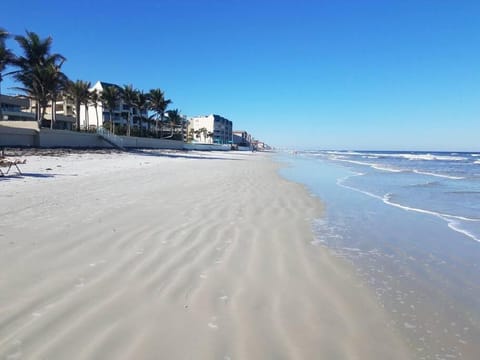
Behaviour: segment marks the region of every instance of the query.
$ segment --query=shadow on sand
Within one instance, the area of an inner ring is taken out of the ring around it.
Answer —
[[[134,154],[146,156],[160,157],[177,158],[191,159],[208,160],[218,160],[237,161],[241,161],[244,159],[237,159],[229,157],[208,156],[206,152],[206,156],[194,155],[190,155],[186,152],[156,152],[143,150],[139,149],[134,150],[129,150],[129,152]]]
[[[15,174],[7,174],[3,176],[0,176],[0,181],[4,180],[8,180],[19,179],[28,177],[35,178],[51,178],[55,177],[55,174],[49,174],[31,173],[27,173],[23,172],[22,174],[17,173]]]

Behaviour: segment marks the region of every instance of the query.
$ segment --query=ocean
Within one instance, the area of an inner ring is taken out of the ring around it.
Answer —
[[[312,246],[323,246],[334,255],[350,263],[355,270],[361,285],[369,287],[391,319],[391,327],[402,335],[418,359],[477,359],[480,352],[480,234],[480,153],[437,152],[337,151],[305,151],[280,154],[278,159],[287,165],[281,169],[281,174],[288,179],[305,184],[313,196],[318,196],[325,206],[324,216],[313,223],[316,238]]]

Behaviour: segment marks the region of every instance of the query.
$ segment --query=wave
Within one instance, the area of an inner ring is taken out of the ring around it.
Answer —
[[[341,161],[359,165],[368,166],[377,170],[385,171],[390,172],[403,172],[406,170],[403,170],[391,167],[386,167],[382,165],[373,163],[354,160],[351,160],[340,157],[334,157],[330,160]]]
[[[374,169],[382,171],[397,173],[402,173],[411,172],[422,175],[425,175],[454,180],[461,180],[466,178],[464,177],[457,176],[435,173],[422,171],[414,169],[401,169],[393,167],[388,167],[383,165],[367,162],[355,160],[351,160],[339,157],[334,157],[330,160],[341,161],[359,165],[368,166]]]
[[[413,170],[411,171],[417,174],[432,176],[437,177],[450,179],[455,180],[461,180],[466,178],[464,177],[455,176],[449,175],[436,173],[428,172],[417,170]]]
[[[411,153],[388,153],[366,152],[333,152],[326,152],[331,154],[348,155],[367,157],[376,158],[401,158],[409,160],[435,161],[462,161],[469,160],[465,157],[461,156],[451,156],[454,154],[446,155],[442,155],[426,153],[419,154]]]
[[[388,193],[383,196],[381,196],[344,184],[345,181],[352,177],[366,175],[361,173],[354,173],[354,174],[341,178],[337,180],[337,185],[363,194],[379,200],[388,205],[408,211],[420,213],[437,217],[447,222],[449,228],[474,240],[480,242],[480,238],[468,231],[463,229],[459,225],[459,221],[474,222],[480,222],[480,218],[470,218],[462,216],[447,214],[429,210],[407,206],[392,201],[391,198],[394,196],[390,193]]]
[[[417,188],[422,187],[432,187],[441,185],[441,183],[437,181],[429,181],[429,182],[414,184],[409,185],[405,185],[405,187],[409,187],[409,188],[413,187]]]
[[[480,164],[480,160],[477,160],[472,163],[476,164]]]
[[[480,191],[450,191],[445,193],[449,194],[453,194],[468,195],[475,195],[480,194]]]

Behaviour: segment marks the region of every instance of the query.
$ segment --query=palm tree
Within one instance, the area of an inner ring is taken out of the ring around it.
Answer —
[[[170,110],[167,112],[169,125],[171,130],[170,136],[165,137],[167,138],[172,138],[174,135],[174,130],[176,126],[181,125],[182,125],[183,119],[178,109],[174,109],[176,110]]]
[[[80,80],[69,83],[68,91],[74,99],[76,119],[76,123],[77,131],[80,131],[80,110],[81,104],[88,104],[89,94],[89,89],[92,83]]]
[[[140,125],[140,136],[143,136],[143,113],[146,112],[149,107],[149,96],[142,91],[136,90],[136,95],[134,100],[134,104],[137,108],[139,113]]]
[[[1,103],[1,83],[3,79],[2,74],[8,65],[12,64],[14,59],[14,55],[11,50],[6,47],[6,40],[9,36],[8,32],[2,28],[0,28],[0,120],[4,119],[3,118]]]
[[[93,91],[91,91],[89,96],[90,100],[90,104],[94,106],[95,111],[96,115],[96,124],[97,130],[99,126],[98,109],[98,104],[100,100],[100,98],[99,94],[95,88]]]
[[[36,101],[36,107],[37,121],[41,122],[47,105],[49,96],[47,87],[52,86],[46,83],[53,79],[46,75],[58,72],[66,59],[60,54],[51,54],[51,48],[53,39],[50,37],[42,40],[35,32],[26,31],[26,36],[16,35],[15,39],[19,45],[23,52],[23,56],[14,57],[12,64],[19,69],[13,72],[15,79],[23,84],[23,90]]]
[[[122,98],[125,104],[129,107],[127,115],[127,136],[130,136],[130,132],[131,122],[130,114],[133,112],[132,109],[133,108],[136,96],[136,91],[133,87],[132,85],[124,85],[124,86],[121,93]]]
[[[170,99],[166,99],[163,91],[159,88],[150,90],[149,94],[150,100],[150,110],[154,112],[156,116],[156,131],[158,137],[158,130],[159,126],[158,122],[163,123],[165,113],[168,107],[172,102]]]
[[[115,128],[113,118],[113,113],[115,109],[120,98],[120,93],[119,89],[115,86],[108,86],[103,89],[101,94],[100,99],[107,109],[109,113],[110,128],[113,134],[115,133]]]
[[[51,117],[50,128],[53,129],[54,124],[56,120],[56,103],[58,96],[68,85],[68,80],[65,74],[60,71],[60,66],[51,63],[46,65],[43,72],[45,77],[42,81],[45,87],[46,94],[51,102],[51,106],[52,112]]]

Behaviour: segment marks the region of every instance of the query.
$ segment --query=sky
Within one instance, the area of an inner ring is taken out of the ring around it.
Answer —
[[[85,0],[76,2],[49,0],[17,0],[1,5],[0,26],[13,34],[24,34],[25,30],[34,31],[42,37],[53,36],[53,50],[68,58],[62,69],[73,80],[102,81],[131,85],[142,90],[161,88],[173,102],[172,106],[188,116],[219,114],[233,121],[235,129],[248,131],[256,138],[280,148],[297,148],[375,150],[423,150],[480,151],[480,1],[446,0],[255,0],[138,0],[127,5],[123,1]],[[13,80],[7,78],[2,84],[2,93],[15,93]],[[11,39],[7,45],[17,53],[16,43]]]

